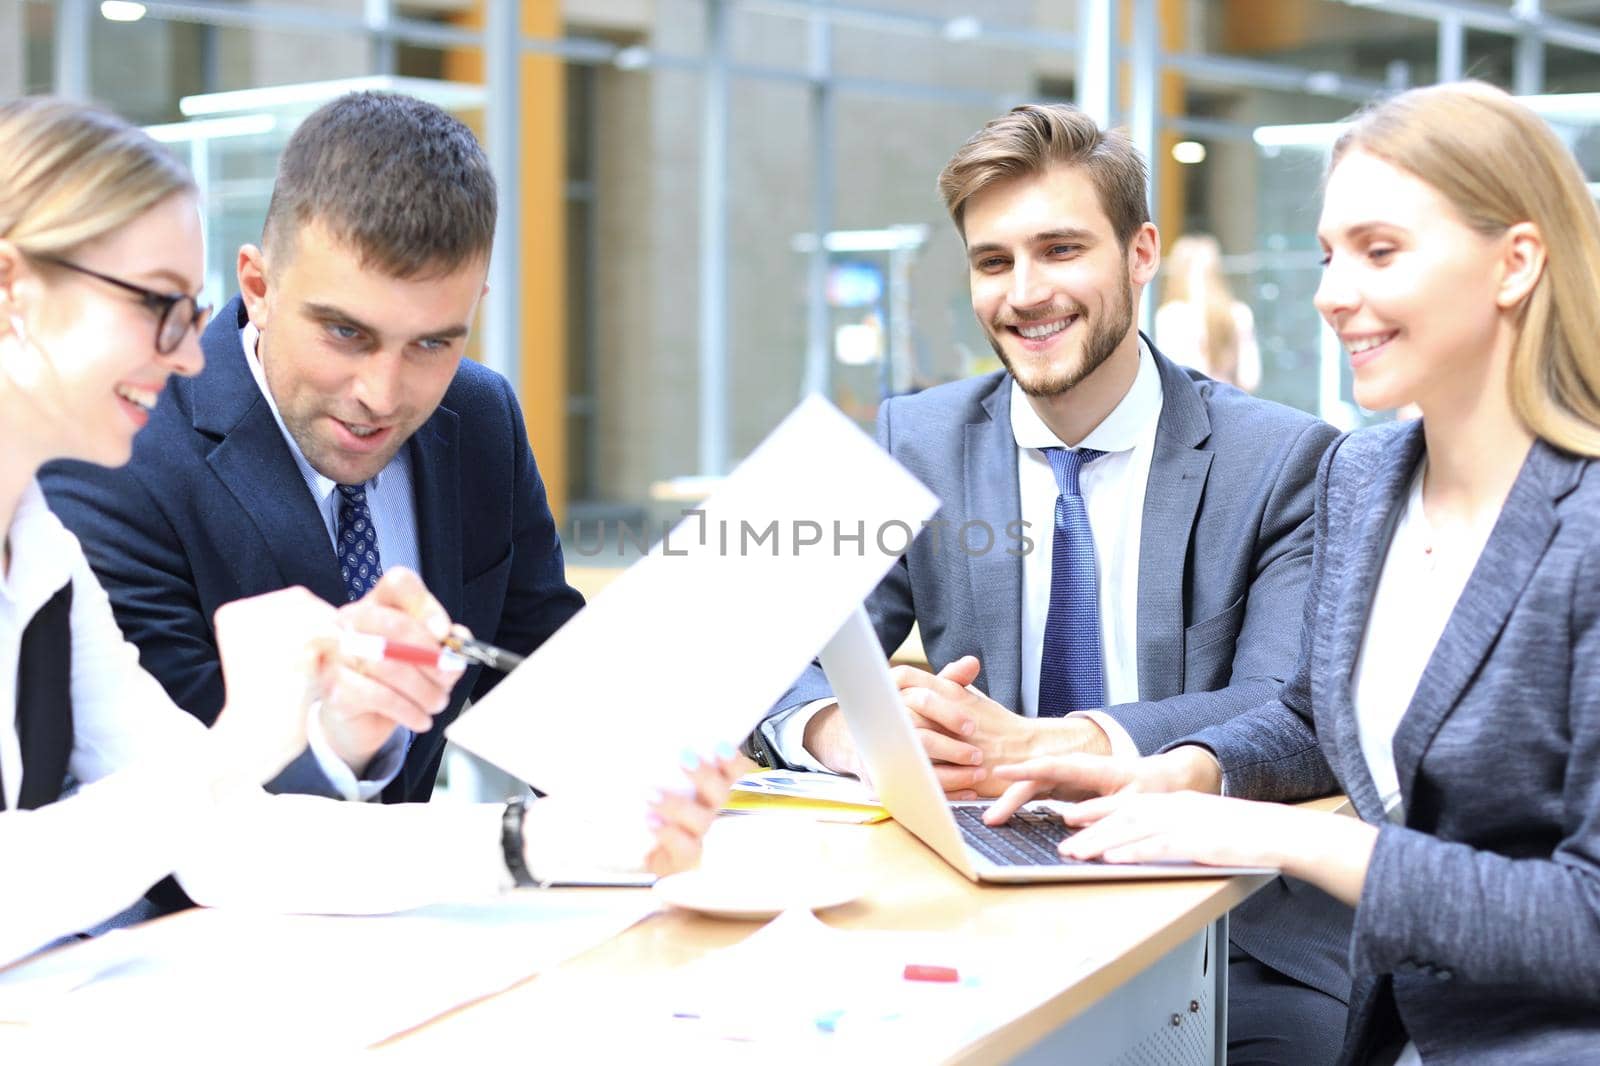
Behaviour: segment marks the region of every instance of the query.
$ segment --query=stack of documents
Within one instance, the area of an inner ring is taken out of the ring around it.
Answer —
[[[724,811],[743,814],[766,814],[804,817],[812,820],[856,824],[871,824],[889,819],[889,812],[880,805],[874,793],[857,779],[832,774],[781,770],[762,770],[748,775],[736,782]]]

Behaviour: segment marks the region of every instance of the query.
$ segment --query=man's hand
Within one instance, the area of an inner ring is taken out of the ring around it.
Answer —
[[[1091,811],[1097,809],[1079,801],[1136,793],[1163,793],[1181,791],[1220,793],[1222,772],[1215,758],[1207,749],[1187,744],[1163,754],[1138,758],[1127,758],[1082,754],[1042,758],[996,767],[994,777],[1008,786],[998,800],[985,811],[985,821],[993,826],[1004,823],[1018,809],[1031,800],[1045,798],[1071,802]]]
[[[982,750],[947,731],[929,727],[928,721],[908,706],[907,711],[917,729],[918,737],[933,764],[942,787],[953,798],[976,798],[976,786],[986,777]],[[836,704],[820,710],[807,725],[803,741],[806,750],[827,768],[838,773],[851,774],[870,784],[868,772],[860,759],[847,725]],[[969,657],[947,667],[941,677],[957,688],[970,682],[977,674],[976,660]]]
[[[868,775],[856,749],[847,725],[836,703],[820,709],[807,724],[803,737],[803,746],[808,753],[825,767],[836,773],[856,776],[864,781],[868,780]]]
[[[447,706],[451,690],[463,671],[389,661],[345,660],[323,695],[320,724],[331,748],[359,778],[398,724],[418,734],[431,730],[433,718]],[[413,571],[399,566],[385,571],[377,585],[362,599],[338,609],[338,624],[345,629],[424,647],[437,647],[450,630],[449,617]]]
[[[970,686],[982,667],[975,656],[966,656],[947,665],[937,676],[909,666],[896,667],[891,673],[949,799],[964,800],[999,796],[1010,783],[994,777],[993,768],[1039,758],[1074,753],[1110,755],[1110,742],[1104,731],[1088,717],[1032,719],[1013,712]]]

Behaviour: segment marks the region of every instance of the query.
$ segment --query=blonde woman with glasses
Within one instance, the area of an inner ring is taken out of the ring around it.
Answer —
[[[1600,461],[1600,220],[1578,165],[1549,127],[1502,91],[1469,82],[1411,90],[1362,113],[1335,145],[1318,232],[1326,262],[1315,305],[1348,350],[1358,403],[1374,410],[1416,403],[1421,420],[1356,431],[1332,446],[1320,471],[1315,553],[1298,670],[1276,700],[1142,760],[1075,758],[1020,763],[998,772],[1016,783],[989,816],[997,821],[1027,797],[1048,792],[1071,801],[1064,855],[1112,862],[1175,859],[1278,867],[1354,905],[1351,1013],[1344,1062],[1509,1063],[1591,1062],[1600,1057]],[[1358,817],[1310,812],[1281,804],[1339,791],[1347,793]]]
[[[198,374],[203,361],[197,339],[209,313],[201,300],[202,251],[196,192],[188,175],[158,144],[109,114],[63,101],[27,99],[0,105],[0,517],[0,905],[0,964],[109,917],[172,871],[198,902],[313,911],[382,911],[480,895],[561,875],[564,865],[630,861],[661,874],[690,865],[732,779],[731,753],[698,761],[679,790],[663,793],[630,823],[543,800],[532,804],[382,807],[299,796],[267,796],[258,786],[305,753],[325,695],[344,682],[382,691],[361,710],[425,730],[459,674],[442,669],[342,660],[337,636],[344,628],[435,644],[450,624],[415,574],[396,568],[362,601],[338,611],[298,588],[223,607],[217,633],[229,697],[211,730],[174,705],[118,632],[108,601],[76,542],[49,510],[35,480],[40,466],[59,457],[120,466],[170,376]]]

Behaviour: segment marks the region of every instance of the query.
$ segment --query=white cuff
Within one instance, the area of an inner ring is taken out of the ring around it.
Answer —
[[[366,778],[358,780],[352,770],[333,750],[323,729],[320,716],[321,702],[312,702],[308,716],[307,733],[308,745],[322,773],[345,800],[365,802],[377,797],[399,773],[411,738],[410,730],[397,726],[369,762]]]
[[[826,773],[833,772],[813,756],[804,746],[805,731],[811,721],[820,711],[836,704],[835,698],[827,697],[782,711],[763,722],[760,728],[769,743],[791,767]]]
[[[1070,713],[1067,717],[1085,717],[1099,726],[1109,739],[1111,755],[1115,757],[1136,758],[1141,754],[1131,735],[1112,717],[1102,710],[1090,710]]]

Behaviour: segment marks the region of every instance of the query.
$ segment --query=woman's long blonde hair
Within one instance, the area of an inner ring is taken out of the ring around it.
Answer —
[[[1517,333],[1509,368],[1509,391],[1513,409],[1533,434],[1552,445],[1575,454],[1600,458],[1600,215],[1576,160],[1546,123],[1505,92],[1480,82],[1461,82],[1408,90],[1363,112],[1335,144],[1331,166],[1353,149],[1369,153],[1417,176],[1445,197],[1469,226],[1490,237],[1520,222],[1533,223],[1545,244],[1546,260],[1540,276],[1517,310]]]
[[[1222,270],[1220,245],[1214,237],[1204,234],[1180,236],[1165,257],[1163,298],[1167,301],[1190,304],[1199,314],[1203,330],[1206,371],[1211,377],[1234,384],[1239,382],[1239,338],[1234,309],[1235,301]]]
[[[31,97],[0,103],[0,239],[10,240],[25,253],[61,255],[114,231],[172,195],[195,190],[192,179],[180,162],[141,130],[100,109],[55,98]]]

